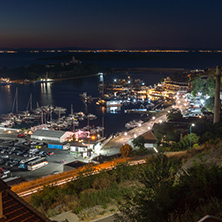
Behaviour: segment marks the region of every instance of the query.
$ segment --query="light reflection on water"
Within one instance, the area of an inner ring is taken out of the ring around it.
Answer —
[[[53,101],[51,90],[51,88],[53,83],[52,82],[48,82],[46,83],[40,83],[41,89],[41,100],[44,105],[47,105],[55,103]]]

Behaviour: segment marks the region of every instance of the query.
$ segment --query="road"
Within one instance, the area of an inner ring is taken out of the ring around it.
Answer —
[[[118,153],[120,149],[121,145],[128,143],[129,143],[129,141],[147,132],[152,129],[153,125],[156,123],[162,123],[167,121],[167,119],[166,115],[170,109],[174,108],[175,109],[179,109],[182,111],[188,108],[189,106],[189,102],[182,96],[176,96],[175,99],[175,105],[169,107],[159,112],[148,121],[144,123],[140,126],[130,130],[127,132],[122,132],[119,136],[115,137],[102,147],[101,151],[100,151],[102,155],[114,155]]]
[[[26,188],[22,190],[13,191],[19,195],[19,196],[24,198],[29,196],[43,189],[43,188],[45,184],[56,186],[60,186],[74,180],[78,180],[79,170],[77,170],[68,176],[69,175],[61,175],[59,178],[58,174],[55,179],[52,179],[46,182],[42,182],[42,184],[34,185],[31,187]],[[113,161],[110,162],[107,162],[103,164],[100,164],[94,167],[94,171],[90,173],[86,173],[85,176],[88,176],[100,173],[100,171],[105,170],[110,170],[116,167]],[[130,165],[144,164],[145,162],[145,160],[143,158],[142,160],[130,161]],[[126,160],[127,159],[122,159],[122,162],[125,162]],[[117,161],[120,162],[121,162],[121,160]]]
[[[167,120],[166,116],[167,112],[173,107],[169,107],[160,112],[155,116],[148,121],[135,128],[128,131],[129,132],[124,132],[120,135],[112,139],[106,144],[103,147],[101,151],[101,154],[106,155],[114,155],[118,153],[121,146],[122,145],[128,143],[130,140],[135,138],[151,130],[154,124],[157,123],[161,123],[166,121]]]

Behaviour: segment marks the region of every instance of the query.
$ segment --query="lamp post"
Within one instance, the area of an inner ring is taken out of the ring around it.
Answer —
[[[89,136],[89,143],[87,151],[87,155],[89,159],[91,156],[91,151],[90,148],[91,150],[90,146],[90,142],[91,140],[95,140],[96,138],[96,136],[95,135]]]
[[[192,126],[194,126],[196,125],[192,123],[190,126],[190,149],[191,147],[191,138]]]

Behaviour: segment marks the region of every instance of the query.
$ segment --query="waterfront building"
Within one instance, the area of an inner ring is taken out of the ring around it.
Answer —
[[[62,143],[67,141],[67,139],[74,135],[72,134],[74,133],[67,131],[62,131],[48,130],[44,130],[38,129],[31,135],[31,139],[42,140],[52,141]]]
[[[173,81],[169,78],[171,77],[167,77],[164,79],[164,83],[163,83],[165,90],[173,92],[178,92],[178,91],[182,93],[187,93],[189,91],[189,87],[188,82],[181,82]]]

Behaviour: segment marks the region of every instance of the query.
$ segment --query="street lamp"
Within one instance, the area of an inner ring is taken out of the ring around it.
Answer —
[[[190,149],[191,147],[191,136],[192,126],[196,126],[195,125],[193,122],[190,126]]]

